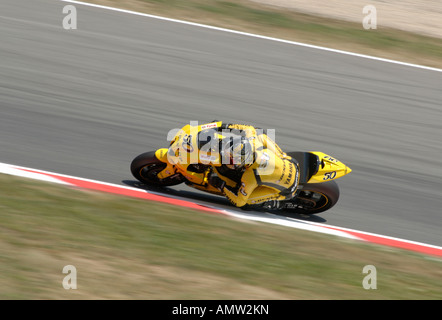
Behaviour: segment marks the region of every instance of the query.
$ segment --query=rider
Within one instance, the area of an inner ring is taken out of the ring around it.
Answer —
[[[246,207],[246,205],[263,204],[269,209],[278,208],[280,200],[287,200],[293,198],[298,186],[299,167],[296,160],[285,154],[273,140],[262,130],[249,125],[237,124],[224,124],[220,121],[214,121],[209,124],[199,126],[198,137],[193,137],[193,140],[185,140],[186,135],[176,136],[169,149],[170,154],[177,154],[174,145],[186,146],[194,150],[192,143],[197,143],[198,155],[196,167],[200,164],[207,164],[208,160],[212,160],[210,172],[198,173],[202,176],[200,184],[208,183],[221,191],[229,200],[233,204],[238,207]],[[187,170],[197,176],[195,166],[188,166]],[[212,155],[219,154],[218,158]]]

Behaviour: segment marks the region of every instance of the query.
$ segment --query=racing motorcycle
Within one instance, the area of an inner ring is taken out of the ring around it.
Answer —
[[[294,151],[285,153],[296,160],[299,165],[299,184],[294,197],[289,200],[282,200],[279,206],[268,209],[300,214],[316,214],[331,209],[337,202],[339,198],[339,188],[335,180],[351,172],[350,168],[334,157],[318,151]],[[213,171],[215,162],[208,162],[208,164],[190,164],[186,166],[177,165],[176,161],[171,161],[170,148],[161,148],[156,150],[143,153],[134,158],[130,167],[132,175],[141,182],[149,186],[160,187],[172,186],[184,183],[193,188],[216,195],[225,196],[218,188],[210,184],[210,179],[205,179],[203,183],[195,183],[195,174]],[[199,133],[212,125],[206,124],[193,128],[189,125],[182,128],[181,132],[190,136],[191,131]],[[266,203],[256,204],[248,203],[247,208],[256,209],[266,209]],[[229,177],[234,180],[234,174]],[[239,183],[240,175],[237,181],[232,182]]]

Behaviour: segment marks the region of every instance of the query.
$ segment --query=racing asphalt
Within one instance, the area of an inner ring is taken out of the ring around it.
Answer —
[[[321,151],[336,157],[354,170],[351,174],[338,180],[342,196],[334,209],[310,219],[329,224],[442,246],[441,194],[442,164],[441,122],[442,118],[442,72],[432,71],[192,26],[95,8],[77,5],[78,30],[63,30],[63,9],[68,3],[52,0],[1,0],[0,9],[0,162],[125,185],[134,183],[129,168],[131,160],[140,153],[165,146],[168,131],[194,121],[205,122],[217,119],[229,122],[242,122],[276,130],[276,141],[284,150]],[[201,194],[184,186],[177,186],[174,193],[223,206],[213,197],[199,198]]]

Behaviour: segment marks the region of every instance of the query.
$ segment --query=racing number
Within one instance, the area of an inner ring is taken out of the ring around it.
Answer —
[[[334,179],[336,176],[336,171],[332,171],[334,172],[328,172],[324,174],[324,176],[323,180],[327,180]]]
[[[192,145],[192,135],[190,135],[186,134],[183,138],[183,140],[182,147],[189,153],[193,152],[194,149]]]

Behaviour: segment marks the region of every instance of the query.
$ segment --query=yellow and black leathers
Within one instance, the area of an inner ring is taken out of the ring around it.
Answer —
[[[229,128],[242,130],[246,132],[246,137],[253,140],[255,154],[254,157],[254,162],[250,165],[243,168],[240,181],[235,187],[231,187],[227,184],[223,190],[226,197],[236,206],[241,207],[247,204],[252,205],[274,200],[286,200],[292,198],[298,186],[298,166],[295,160],[285,154],[274,141],[261,130],[257,131],[254,127],[245,125],[230,125]],[[222,167],[215,167],[221,178],[225,177],[229,173]]]
[[[211,124],[201,125],[196,129],[186,126],[173,140],[168,152],[171,158],[175,158],[174,165],[179,167],[180,171],[185,170],[186,177],[193,186],[210,192],[208,182],[209,175],[215,173],[226,182],[222,192],[229,200],[233,204],[238,207],[257,204],[273,200],[286,200],[292,198],[297,190],[299,173],[298,165],[296,161],[284,153],[274,141],[262,130],[249,125],[235,124],[222,124],[222,122],[215,122]],[[221,161],[215,156],[209,152],[200,152],[197,157],[192,154],[200,145],[196,134],[208,127],[218,130],[221,134],[221,140],[223,131],[230,130],[241,133],[253,146],[254,152],[253,162],[247,164],[240,169],[233,170],[230,166]],[[208,160],[212,160],[210,167],[204,166]],[[198,161],[189,161],[193,155],[193,160],[198,159]],[[183,155],[183,148],[187,153]]]

